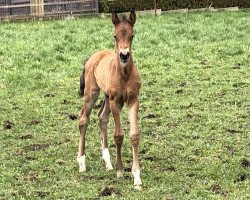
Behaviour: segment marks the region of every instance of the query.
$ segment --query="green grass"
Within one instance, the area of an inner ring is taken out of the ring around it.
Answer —
[[[11,23],[1,24],[0,31],[0,162],[0,199],[122,199],[250,199],[250,193],[250,67],[249,63],[250,57],[250,27],[249,9],[237,12],[168,14],[157,17],[149,16],[139,16],[135,26],[136,35],[133,45],[133,53],[142,78],[140,116],[139,122],[141,135],[140,156],[143,190],[139,191],[133,189],[133,181],[129,171],[131,167],[131,150],[128,134],[129,129],[126,116],[126,108],[123,112],[124,131],[126,135],[122,151],[125,170],[124,180],[116,180],[115,171],[105,171],[101,158],[97,112],[99,110],[93,110],[87,136],[87,172],[80,175],[76,161],[78,138],[77,120],[70,120],[69,115],[78,115],[82,102],[78,95],[79,79],[83,61],[97,50],[114,49],[113,28],[110,19],[86,18],[68,21],[39,21],[23,23]],[[109,142],[113,162],[115,155],[113,136],[113,120],[110,119]],[[111,188],[112,196],[103,196],[102,192],[105,187]]]

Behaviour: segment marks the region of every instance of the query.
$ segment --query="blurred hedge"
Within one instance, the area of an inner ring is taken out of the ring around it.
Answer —
[[[148,10],[153,9],[154,6],[150,0],[116,0],[112,1],[106,0],[101,0],[100,3],[99,8],[100,12],[105,12],[109,13],[114,11],[119,12],[125,12],[133,10],[131,9],[140,10]]]
[[[250,7],[250,0],[156,0],[157,4],[157,8],[164,10],[170,10],[186,8],[192,9],[199,8],[205,8],[210,6],[210,5],[216,8],[219,8],[236,6],[248,8]],[[100,0],[99,6],[100,12],[114,12],[112,11],[121,12],[127,12],[133,10],[131,9],[140,10],[149,10],[154,9],[154,0],[104,0]]]

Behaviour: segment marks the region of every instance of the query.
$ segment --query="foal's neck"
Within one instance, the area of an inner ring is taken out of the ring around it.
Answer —
[[[130,72],[133,65],[133,61],[132,57],[131,57],[128,62],[129,63],[121,63],[119,59],[120,58],[117,58],[117,62],[118,72],[121,76],[124,81],[127,81],[129,78]]]

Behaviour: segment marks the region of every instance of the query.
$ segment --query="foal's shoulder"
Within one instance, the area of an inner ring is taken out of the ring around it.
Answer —
[[[130,85],[131,84],[135,86],[139,89],[141,86],[141,80],[139,72],[135,64],[134,63],[131,71]]]
[[[137,79],[140,79],[140,74],[138,69],[136,65],[134,64],[133,63],[132,72],[132,76]]]

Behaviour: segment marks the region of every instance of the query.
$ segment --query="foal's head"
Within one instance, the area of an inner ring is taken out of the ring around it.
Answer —
[[[125,65],[129,63],[131,56],[131,48],[133,36],[134,36],[133,31],[133,26],[135,23],[136,19],[136,15],[134,11],[133,10],[130,14],[130,15],[128,20],[125,16],[120,19],[118,17],[117,13],[113,13],[112,16],[112,21],[115,26],[115,35],[114,35],[116,43],[116,52],[118,56],[120,63],[125,64]]]

